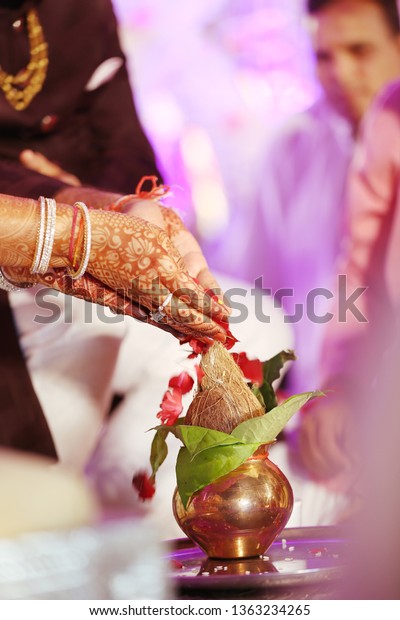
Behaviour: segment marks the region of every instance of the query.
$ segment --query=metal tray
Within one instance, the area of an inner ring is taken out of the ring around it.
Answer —
[[[170,568],[170,577],[176,589],[216,589],[220,590],[266,588],[285,588],[337,581],[342,575],[349,546],[349,539],[341,529],[329,526],[316,527],[292,528],[285,529],[264,555],[259,557],[240,560],[210,559],[195,545],[188,539],[178,539],[170,542],[171,551],[167,555]]]

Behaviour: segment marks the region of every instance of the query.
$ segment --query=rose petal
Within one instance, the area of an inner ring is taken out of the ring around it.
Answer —
[[[143,501],[151,499],[155,493],[155,489],[154,478],[150,476],[144,471],[140,471],[140,472],[133,476],[132,483],[133,488],[135,488],[138,493],[139,498]]]
[[[260,386],[263,382],[263,369],[262,364],[259,359],[250,360],[244,352],[237,353],[233,353],[232,355],[234,359],[242,371],[245,377],[253,384]]]
[[[200,367],[199,365],[195,365],[195,369],[197,377],[198,385],[200,385],[205,373],[204,372]]]
[[[161,409],[156,416],[161,420],[162,424],[173,425],[179,416],[182,411],[183,407],[182,402],[182,391],[178,388],[172,388],[172,390],[167,390],[164,395],[161,405]]]
[[[172,388],[176,388],[180,389],[182,394],[188,393],[192,388],[194,384],[194,380],[186,371],[182,371],[179,375],[172,377],[169,382],[168,386]]]
[[[199,341],[195,339],[191,339],[189,342],[189,346],[193,349],[193,353],[189,355],[189,358],[194,357],[200,354],[205,353],[207,352],[211,345]]]

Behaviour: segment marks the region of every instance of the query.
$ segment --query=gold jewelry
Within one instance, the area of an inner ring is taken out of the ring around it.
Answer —
[[[1,267],[0,268],[0,289],[7,291],[7,292],[20,291],[20,288],[12,283],[5,275]]]
[[[48,48],[39,19],[36,9],[30,9],[27,14],[27,23],[30,53],[30,60],[27,66],[21,70],[15,75],[7,74],[0,65],[0,86],[7,100],[13,108],[19,111],[26,109],[29,105],[34,97],[41,91],[46,77],[49,60],[48,57]]]
[[[46,207],[45,198],[41,195],[38,201],[40,210],[39,224],[36,241],[36,245],[35,252],[30,272],[33,274],[37,273],[40,261],[42,254],[44,239],[46,218]]]
[[[40,216],[35,253],[32,266],[30,270],[32,274],[44,274],[48,271],[53,248],[56,224],[56,200],[41,197],[39,198],[40,212]]]
[[[90,219],[89,211],[85,203],[81,202],[76,202],[73,207],[80,209],[84,228],[83,253],[80,266],[75,270],[72,268],[67,268],[68,275],[73,279],[78,279],[82,277],[85,273],[90,259],[92,238],[91,220]]]

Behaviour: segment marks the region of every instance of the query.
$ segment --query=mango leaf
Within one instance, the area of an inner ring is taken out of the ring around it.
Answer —
[[[281,371],[285,363],[290,360],[296,360],[296,357],[293,351],[289,350],[285,351],[282,351],[270,359],[262,363],[263,367],[263,376],[264,380],[262,385],[259,388],[263,399],[266,412],[268,412],[277,406],[277,402],[275,392],[272,385],[274,381],[278,379]]]
[[[180,449],[177,460],[176,467],[177,485],[182,502],[185,508],[191,496],[196,492],[224,475],[228,474],[235,469],[250,457],[259,446],[258,442],[254,444],[239,444],[213,447],[203,451],[192,458],[188,449],[184,447]]]
[[[324,393],[319,391],[314,391],[292,396],[281,404],[262,416],[251,419],[241,423],[232,431],[231,435],[242,441],[243,443],[248,444],[257,442],[259,444],[272,442],[281,431],[293,415],[310,400],[316,397],[324,395]]]
[[[173,426],[168,426],[163,424],[148,430],[155,430],[156,432],[151,445],[150,462],[152,469],[152,474],[154,478],[158,470],[165,460],[168,454],[168,447],[166,442],[166,438],[169,433],[174,434],[179,439],[181,439],[178,429],[181,424],[185,422],[185,417],[178,419]]]
[[[253,384],[251,387],[251,391],[256,397],[259,402],[264,409],[266,409],[265,402],[262,394],[259,387],[258,386]]]
[[[155,476],[160,466],[162,465],[166,458],[168,453],[168,447],[166,442],[166,438],[168,433],[168,429],[163,425],[162,427],[158,428],[156,432],[151,445],[150,462],[152,469],[152,475]]]
[[[192,458],[199,454],[203,451],[213,447],[240,443],[240,440],[237,439],[226,433],[202,427],[194,426],[180,426],[179,428],[180,438],[188,450]]]

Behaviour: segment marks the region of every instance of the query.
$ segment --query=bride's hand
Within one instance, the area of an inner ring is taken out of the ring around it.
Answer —
[[[188,271],[181,255],[164,230],[157,226],[138,217],[98,210],[91,210],[90,215],[92,226],[92,246],[88,272],[102,283],[122,296],[148,309],[157,322],[168,325],[180,332],[189,336],[225,340],[225,331],[218,323],[227,319],[227,309],[206,294],[204,289]]]

